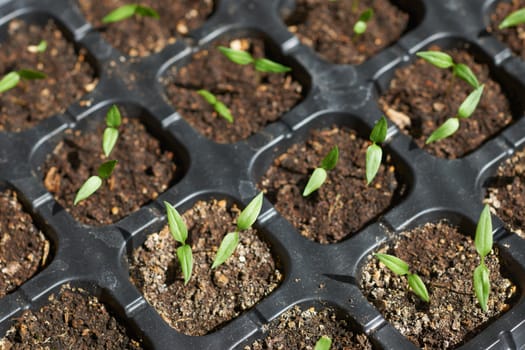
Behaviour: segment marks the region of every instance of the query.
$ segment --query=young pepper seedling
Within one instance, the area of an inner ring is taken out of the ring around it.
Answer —
[[[316,343],[314,349],[315,350],[331,350],[332,340],[330,337],[323,335],[325,336],[320,337]]]
[[[233,49],[222,46],[218,46],[218,50],[223,54],[231,61],[237,64],[242,65],[253,64],[256,70],[261,72],[274,73],[282,73],[286,72],[291,71],[291,68],[281,64],[273,61],[266,58],[255,58],[248,52],[240,50]]]
[[[221,243],[218,249],[216,256],[212,265],[212,270],[225,262],[234,252],[239,242],[239,233],[250,228],[255,222],[261,210],[263,201],[263,193],[261,192],[254,198],[250,202],[239,215],[237,222],[237,229],[233,232],[226,234]]]
[[[388,127],[386,118],[383,115],[378,121],[372,130],[369,138],[373,142],[367,149],[366,156],[366,174],[367,186],[371,183],[375,177],[379,169],[381,163],[382,155],[382,148],[378,145],[382,143],[386,140],[387,130]]]
[[[417,56],[423,59],[436,67],[443,69],[447,69],[452,68],[453,76],[456,76],[465,81],[475,89],[480,86],[479,82],[477,78],[470,68],[466,65],[461,63],[456,63],[451,56],[446,53],[438,51],[421,51],[416,53]]]
[[[164,203],[166,208],[169,228],[171,234],[174,239],[182,245],[176,249],[177,256],[184,278],[184,284],[186,285],[189,281],[191,277],[193,266],[193,258],[191,246],[186,243],[188,235],[187,228],[182,218],[176,209],[169,203],[165,201]]]
[[[197,93],[203,97],[214,109],[217,113],[219,115],[224,118],[224,119],[230,123],[233,123],[234,120],[229,109],[227,108],[225,104],[218,100],[216,96],[207,90],[203,89],[197,91]]]
[[[366,30],[367,28],[367,24],[372,17],[374,13],[372,8],[368,8],[368,9],[361,13],[353,28],[354,34],[358,36],[363,34]]]
[[[339,151],[337,146],[334,146],[325,157],[318,168],[314,169],[303,191],[302,197],[306,197],[310,195],[310,194],[319,189],[326,180],[327,176],[327,171],[334,169],[337,164],[339,156]]]
[[[525,8],[521,8],[513,12],[504,18],[502,22],[501,22],[497,28],[502,29],[519,25],[525,23]]]
[[[492,228],[492,224],[490,210],[488,205],[485,205],[480,215],[477,226],[475,237],[475,247],[480,257],[480,263],[474,271],[473,278],[473,286],[476,297],[483,311],[487,312],[487,305],[490,292],[490,277],[489,279],[490,272],[486,266],[484,261],[485,257],[489,254],[492,249],[493,243]]]
[[[17,86],[21,79],[32,80],[40,79],[44,79],[48,76],[45,73],[33,70],[27,69],[20,69],[22,70],[14,71],[10,72],[3,77],[0,81],[0,93],[2,93],[13,88]]]
[[[142,5],[136,4],[127,4],[117,8],[109,13],[101,19],[104,24],[122,21],[135,15],[145,17],[150,17],[155,19],[159,19],[160,17],[157,11],[150,7]]]

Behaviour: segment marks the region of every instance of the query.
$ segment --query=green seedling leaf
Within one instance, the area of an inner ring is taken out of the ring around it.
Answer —
[[[371,8],[369,8],[362,13],[361,14],[358,20],[358,21],[367,22],[371,19],[374,13],[373,9]]]
[[[102,179],[98,176],[91,176],[91,177],[87,179],[85,183],[82,185],[78,191],[74,200],[74,205],[76,205],[81,201],[85,200],[86,199],[99,189],[102,184]]]
[[[46,51],[48,44],[47,46],[47,41],[43,40],[41,40],[39,44],[36,47],[36,51],[40,53],[42,53]]]
[[[214,106],[214,109],[219,115],[225,119],[230,123],[233,123],[234,119],[229,109],[221,102],[219,101],[218,100]]]
[[[185,244],[188,234],[187,228],[181,216],[175,208],[168,202],[164,201],[164,204],[166,208],[167,215],[170,232],[174,239],[181,244]]]
[[[360,35],[364,33],[366,31],[367,27],[367,23],[363,21],[357,21],[354,25],[353,30],[355,34]]]
[[[118,139],[119,133],[120,132],[116,129],[111,127],[109,127],[104,130],[102,145],[103,151],[106,157],[108,157],[113,149]]]
[[[146,17],[151,17],[156,19],[160,18],[159,14],[153,9],[149,7],[136,4],[126,4],[112,11],[104,17],[102,18],[102,22],[106,24],[121,21],[125,19],[129,18],[135,15]]]
[[[263,202],[263,193],[261,192],[256,196],[255,196],[239,215],[237,223],[237,227],[239,231],[245,230],[251,227],[255,222],[261,210]]]
[[[332,339],[327,336],[322,336],[316,343],[314,349],[315,350],[330,350],[332,343]]]
[[[439,128],[434,131],[426,141],[426,144],[440,140],[450,136],[455,133],[458,129],[459,127],[459,122],[458,118],[450,118],[442,124]]]
[[[369,137],[372,142],[377,143],[383,143],[386,139],[388,127],[387,122],[385,116],[382,116],[377,122],[371,132],[370,137]]]
[[[47,76],[45,73],[33,70],[27,69],[22,69],[17,71],[20,77],[21,78],[29,80],[45,79]]]
[[[470,93],[460,106],[457,114],[458,118],[469,118],[474,112],[478,105],[482,95],[484,87],[484,85],[480,85],[480,86]]]
[[[246,52],[247,51],[237,50],[233,49],[222,46],[218,46],[218,50],[223,54],[231,61],[237,64],[244,65],[246,65],[254,62],[254,60],[250,53]]]
[[[474,291],[477,299],[483,311],[487,312],[487,307],[488,299],[490,292],[490,287],[489,272],[487,268],[483,263],[475,269],[473,277]]]
[[[109,160],[100,165],[97,171],[98,175],[101,179],[106,179],[110,177],[115,167],[118,162],[117,160]]]
[[[461,79],[465,81],[469,84],[474,88],[478,88],[480,84],[476,77],[472,71],[467,65],[459,63],[459,64],[454,65],[453,71],[454,75],[458,76]]]
[[[449,68],[454,66],[453,60],[451,56],[443,52],[437,51],[421,51],[416,53],[417,56],[423,59],[433,65],[439,68]]]
[[[367,148],[366,157],[366,175],[367,185],[371,183],[375,177],[379,169],[381,163],[382,155],[382,151],[381,147],[374,143]]]
[[[191,246],[186,244],[177,248],[176,252],[181,268],[184,278],[184,284],[186,285],[189,281],[192,273],[193,263],[193,258]]]
[[[254,65],[256,70],[258,71],[272,73],[282,73],[286,72],[291,71],[291,68],[287,66],[281,64],[265,58],[259,58],[255,60]]]
[[[374,256],[389,269],[396,274],[401,276],[405,275],[409,273],[409,267],[407,263],[393,255],[379,253],[375,253]]]
[[[498,28],[501,29],[519,25],[520,24],[525,23],[525,8],[523,8],[513,12],[509,15],[500,23]]]
[[[212,265],[212,269],[216,268],[222,264],[232,255],[235,250],[239,240],[239,234],[236,230],[236,232],[231,232],[226,235],[223,239],[218,250],[214,261]]]
[[[305,197],[309,196],[310,194],[319,189],[326,180],[327,176],[327,171],[323,168],[316,168],[311,175],[306,186],[305,187],[302,196]]]
[[[339,151],[337,145],[333,147],[322,161],[321,164],[321,168],[322,168],[328,171],[334,169],[337,164],[339,157]]]
[[[121,114],[117,106],[116,105],[112,105],[108,111],[106,115],[106,125],[111,128],[118,128],[121,124]]]
[[[160,19],[160,17],[157,11],[150,7],[142,5],[137,5],[136,9],[135,10],[135,14],[144,17],[150,17],[156,19]]]
[[[203,97],[209,104],[213,106],[214,105],[217,103],[217,99],[214,94],[213,94],[207,90],[203,89],[199,90],[196,92]]]
[[[481,257],[485,257],[489,254],[491,250],[493,245],[492,224],[490,210],[488,205],[485,205],[480,215],[476,230],[475,239],[475,246],[478,253]]]
[[[20,79],[20,75],[16,72],[11,72],[6,75],[0,80],[0,93],[9,90],[13,88],[19,83]]]
[[[409,286],[412,290],[419,298],[428,303],[429,301],[429,297],[427,289],[424,283],[420,277],[416,274],[408,274],[407,277],[408,282]]]

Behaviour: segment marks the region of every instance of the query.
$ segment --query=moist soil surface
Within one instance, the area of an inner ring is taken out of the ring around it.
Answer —
[[[517,55],[525,59],[525,27],[523,24],[516,26],[503,29],[497,29],[502,20],[511,13],[525,7],[525,0],[513,0],[509,2],[500,1],[490,15],[490,23],[487,29],[488,32],[496,36],[501,41],[507,45]]]
[[[119,130],[120,134],[116,145],[107,159],[102,152],[102,139],[105,123],[101,122],[95,131],[68,130],[63,141],[58,144],[44,165],[44,184],[58,202],[78,221],[93,226],[111,224],[139,209],[165,191],[174,179],[176,168],[172,152],[163,150],[158,140],[148,133],[137,118],[123,118]],[[118,161],[111,177],[103,183],[99,190],[87,199],[73,206],[74,197],[81,186],[90,176],[97,174],[98,167],[109,159]]]
[[[260,39],[251,38],[216,42],[209,49],[200,51],[193,56],[191,62],[183,67],[172,67],[162,79],[167,99],[189,124],[204,136],[219,143],[232,143],[242,140],[255,133],[271,122],[275,121],[297,104],[301,100],[302,86],[287,73],[264,73],[255,70],[252,64],[242,66],[232,62],[216,48],[220,45],[250,52],[255,59],[264,57],[275,60],[265,52],[264,42]],[[213,107],[208,103],[196,92],[201,89],[208,90],[229,108],[234,119],[234,123],[229,123],[215,112]]]
[[[388,89],[380,99],[380,104],[386,115],[406,134],[410,135],[419,147],[438,157],[452,159],[461,157],[474,150],[493,135],[500,131],[511,122],[512,118],[509,104],[499,84],[492,80],[489,75],[489,67],[484,64],[477,63],[471,55],[465,50],[454,49],[444,51],[453,57],[454,62],[466,64],[473,71],[480,83],[485,85],[482,97],[478,106],[471,117],[461,120],[459,130],[451,137],[426,145],[425,142],[432,132],[444,123],[447,119],[455,116],[460,105],[474,89],[467,83],[458,77],[454,77],[450,69],[440,69],[421,59],[417,59],[414,63],[396,70],[395,75]],[[434,46],[428,50],[443,51],[438,47]]]
[[[508,229],[525,238],[525,150],[521,150],[507,160],[499,167],[495,176],[489,180],[486,200],[499,218],[503,221]]]
[[[127,334],[126,330],[97,298],[90,295],[85,290],[65,287],[58,296],[52,295],[49,299],[49,303],[37,311],[26,310],[21,316],[16,319],[15,323],[0,342],[0,349],[127,349],[142,349],[139,341],[130,338]]]
[[[354,8],[355,1],[297,0],[296,9],[286,20],[289,30],[297,35],[302,43],[312,48],[327,61],[339,64],[359,64],[399,39],[408,24],[408,14],[401,11],[387,0],[360,0],[358,7]],[[353,31],[353,26],[363,12],[369,8],[373,8],[374,14],[367,24],[367,28],[364,34],[356,36]]]
[[[352,331],[348,323],[343,319],[339,319],[331,308],[317,310],[313,307],[306,310],[302,310],[296,306],[283,314],[264,328],[265,339],[255,341],[252,345],[244,347],[245,350],[253,350],[274,349],[278,350],[291,349],[302,349],[313,350],[318,339],[324,335],[332,338],[332,345],[331,349],[350,350],[371,350],[372,346],[366,335]]]
[[[45,265],[49,254],[50,243],[45,238],[43,234],[33,223],[31,216],[23,210],[15,192],[10,190],[5,190],[0,193],[0,298],[13,291],[25,281],[34,275],[41,267]]]
[[[225,200],[213,200],[208,202],[200,201],[182,215],[188,229],[188,243],[192,247],[194,263],[192,276],[187,285],[184,285],[182,274],[175,252],[177,244],[166,227],[158,233],[149,235],[145,243],[133,252],[130,269],[131,279],[143,294],[146,299],[157,311],[170,326],[187,335],[203,335],[211,332],[253,306],[277,287],[282,278],[267,244],[260,239],[253,228],[240,233],[240,241],[233,255],[222,265],[212,270],[211,267],[218,248],[224,236],[236,230],[235,221],[240,211],[234,206],[230,208]]]
[[[40,80],[28,80],[22,79],[16,87],[0,94],[0,131],[18,132],[34,126],[44,119],[58,113],[62,113],[68,106],[88,92],[94,89],[96,82],[93,69],[86,60],[86,52],[83,48],[76,52],[73,44],[67,41],[63,34],[52,21],[48,21],[44,26],[30,25],[20,20],[13,20],[8,23],[8,31],[6,40],[0,43],[0,76],[22,69],[36,70],[45,73],[47,77]],[[30,52],[44,39],[47,43],[47,49],[43,52]]]
[[[371,143],[367,140],[358,137],[354,130],[334,127],[330,129],[316,130],[312,131],[309,138],[306,142],[294,145],[276,159],[265,174],[259,185],[278,211],[298,229],[301,234],[309,239],[322,243],[331,243],[339,241],[362,228],[390,207],[395,197],[402,194],[403,188],[396,179],[395,168],[387,154],[372,184],[367,186],[365,178],[365,169],[366,149]],[[320,165],[322,160],[336,144],[339,149],[339,160],[335,169],[328,171],[327,181],[318,190],[306,198],[302,197],[303,190],[314,168]]]
[[[131,2],[124,0],[105,0],[101,1],[87,0],[79,0],[80,7],[87,20],[95,27],[110,44],[126,55],[131,56],[146,56],[159,51],[169,44],[173,44],[179,37],[186,36],[189,32],[201,26],[214,9],[214,2],[210,0],[202,0],[198,1],[192,0],[151,0],[140,3],[156,10],[159,15],[159,19],[148,17],[134,16],[123,21],[105,24],[100,20],[113,10]]]
[[[453,348],[467,341],[486,327],[488,323],[509,309],[515,301],[518,294],[516,286],[508,279],[508,275],[498,258],[497,247],[485,259],[485,263],[489,270],[491,287],[487,312],[483,312],[474,295],[472,285],[473,272],[479,263],[479,259],[472,238],[462,234],[454,227],[445,222],[435,224],[427,224],[401,234],[397,240],[382,248],[378,252],[392,254],[400,258],[409,264],[412,273],[417,273],[422,279],[428,289],[430,300],[428,304],[420,300],[408,287],[406,277],[395,275],[376,259],[371,257],[365,264],[362,271],[361,286],[364,294],[393,326],[418,346],[427,349],[444,349]]]

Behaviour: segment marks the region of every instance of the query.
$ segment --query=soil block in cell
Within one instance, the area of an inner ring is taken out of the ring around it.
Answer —
[[[358,137],[355,131],[345,128],[332,127],[331,129],[313,130],[306,142],[293,145],[287,151],[276,158],[258,185],[280,213],[296,227],[304,237],[322,243],[331,243],[339,241],[351,234],[355,233],[377,217],[392,205],[394,198],[404,192],[404,188],[396,178],[395,167],[388,154],[372,183],[367,186],[365,178],[365,168],[366,150],[371,141]],[[339,160],[335,169],[328,171],[327,179],[320,189],[305,198],[301,195],[312,171],[321,164],[322,160],[336,144],[339,149]]]
[[[141,291],[146,299],[171,326],[180,332],[190,335],[203,335],[213,331],[237,316],[243,311],[250,308],[276,288],[282,278],[281,274],[267,244],[260,239],[255,229],[240,232],[240,241],[233,255],[222,265],[212,270],[211,267],[218,248],[224,236],[236,230],[235,221],[240,211],[234,204],[231,208],[225,200],[212,200],[207,202],[199,201],[182,216],[188,228],[188,241],[192,248],[194,261],[192,277],[185,287],[175,250],[177,245],[166,226],[158,233],[149,235],[145,243],[134,251],[130,264],[130,272],[132,281]]]
[[[501,41],[507,45],[515,54],[525,59],[525,47],[523,39],[525,36],[525,26],[522,24],[520,25],[502,29],[497,28],[502,21],[502,20],[513,12],[525,7],[525,0],[513,0],[511,1],[499,1],[490,15],[490,23],[487,29],[488,32],[496,36]]]
[[[525,239],[525,151],[521,150],[501,164],[494,177],[489,178],[488,185],[487,201],[491,208],[496,214],[506,225],[509,230],[515,232]]]
[[[186,36],[190,31],[200,27],[212,12],[214,7],[214,0],[202,0],[198,1],[192,0],[151,0],[140,4],[153,8],[159,14],[159,18],[145,17],[136,15],[122,21],[104,24],[101,20],[112,11],[131,2],[123,0],[104,0],[100,1],[90,0],[79,0],[80,7],[89,22],[98,29],[109,43],[124,54],[130,56],[145,56],[161,51],[166,45],[175,43],[177,37]]]
[[[242,140],[259,131],[269,123],[275,121],[299,102],[302,98],[303,87],[288,73],[265,73],[255,70],[254,64],[240,65],[232,62],[216,48],[220,45],[239,50],[248,51],[255,58],[273,58],[267,56],[264,40],[252,38],[214,42],[208,49],[200,51],[193,56],[191,62],[182,67],[173,66],[162,79],[168,100],[189,124],[203,135],[219,143],[232,143]],[[218,100],[226,105],[230,110],[234,120],[232,124],[215,112],[213,107],[196,92],[202,88],[214,94]]]
[[[49,256],[50,244],[45,238],[43,234],[34,224],[30,215],[23,210],[22,206],[18,200],[16,192],[9,190],[3,190],[0,194],[0,298],[11,292],[31,277],[46,264]]]
[[[64,138],[47,158],[43,168],[43,180],[46,187],[60,204],[78,221],[93,226],[111,224],[136,211],[142,206],[153,200],[171,185],[177,169],[173,153],[162,148],[159,141],[147,132],[146,128],[138,119],[123,117],[119,138],[109,158],[105,157],[102,151],[102,139],[105,123],[101,122],[96,131],[66,130]],[[90,197],[74,206],[73,201],[78,190],[89,177],[97,174],[98,167],[104,162],[111,159],[118,162],[110,178],[104,182],[98,191]]]
[[[484,84],[483,95],[473,115],[466,119],[461,119],[459,130],[451,137],[425,145],[427,138],[441,125],[448,119],[456,115],[459,107],[468,95],[473,91],[473,87],[463,80],[453,75],[452,69],[440,69],[419,58],[410,65],[397,69],[388,89],[381,97],[379,101],[386,115],[405,133],[411,136],[419,147],[438,157],[453,159],[461,157],[478,148],[481,144],[500,131],[512,121],[511,111],[507,100],[499,84],[490,78],[488,65],[476,62],[473,56],[463,49],[443,50],[452,56],[455,62],[465,64],[472,69],[480,84]],[[434,51],[442,51],[437,45],[428,49]]]
[[[142,349],[140,342],[127,334],[126,329],[109,311],[99,300],[82,289],[64,286],[58,296],[53,295],[49,296],[49,302],[37,311],[27,310],[17,319],[4,338],[0,340],[0,349],[109,349]]]
[[[384,48],[398,40],[408,24],[408,15],[400,10],[387,0],[351,0],[337,1],[315,0],[297,0],[296,9],[286,20],[289,30],[300,38],[302,43],[314,49],[321,57],[330,62],[340,64],[360,64]],[[366,31],[361,35],[355,35],[353,27],[363,12],[369,8],[373,9],[373,14],[367,25]]]
[[[244,347],[244,350],[285,349],[313,349],[318,339],[322,336],[328,336],[332,341],[332,345],[331,349],[358,350],[371,350],[372,346],[366,335],[351,330],[349,325],[346,320],[338,318],[334,310],[330,308],[326,308],[319,310],[313,307],[304,310],[297,306],[295,306],[264,327],[264,338]]]
[[[365,295],[392,325],[419,347],[434,349],[445,349],[454,348],[467,341],[481,331],[492,321],[511,308],[518,295],[517,287],[509,278],[505,266],[501,264],[496,246],[485,259],[485,264],[490,272],[491,291],[489,296],[487,312],[483,312],[474,294],[472,283],[474,270],[480,262],[472,238],[460,233],[458,229],[443,221],[438,223],[430,223],[401,234],[398,239],[376,251],[394,255],[408,263],[412,273],[416,273],[421,277],[429,292],[430,302],[425,303],[409,290],[406,276],[396,276],[376,259],[370,256],[362,270],[361,287]]]
[[[77,53],[72,43],[68,42],[61,31],[53,21],[49,20],[43,27],[35,24],[30,24],[18,19],[6,23],[7,29],[6,38],[0,44],[0,77],[12,72],[24,69],[40,71],[47,76],[43,79],[31,80],[23,79],[12,89],[0,94],[0,131],[18,132],[34,126],[44,119],[53,115],[64,112],[68,106],[94,88],[97,82],[94,76],[94,70],[87,62],[85,49],[80,49]],[[42,52],[36,51],[37,45],[43,41],[47,42],[47,48]]]

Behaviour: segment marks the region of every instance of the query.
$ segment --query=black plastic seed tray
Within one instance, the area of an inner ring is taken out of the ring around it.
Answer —
[[[109,305],[131,331],[143,340],[146,347],[157,349],[220,349],[241,348],[262,335],[262,327],[293,305],[333,305],[369,336],[377,349],[410,349],[416,347],[391,326],[365,298],[359,288],[360,268],[366,256],[394,233],[431,221],[446,219],[472,232],[482,207],[483,185],[503,159],[525,144],[525,121],[522,116],[525,87],[525,63],[484,30],[489,10],[496,2],[485,0],[403,0],[394,1],[411,15],[410,28],[397,43],[358,66],[334,65],[322,60],[288,31],[281,19],[282,13],[293,9],[293,0],[218,0],[213,15],[187,38],[168,46],[159,53],[142,59],[126,57],[110,46],[84,18],[74,0],[17,0],[0,2],[0,30],[13,18],[21,17],[30,22],[53,17],[72,41],[88,50],[99,77],[96,89],[81,99],[89,104],[74,103],[62,114],[53,116],[31,129],[18,133],[0,133],[0,185],[17,190],[25,206],[52,242],[52,260],[45,269],[0,301],[0,334],[4,334],[23,309],[38,309],[67,282],[85,288]],[[468,43],[477,58],[489,64],[494,78],[501,84],[513,107],[515,121],[501,133],[465,157],[455,160],[437,158],[418,148],[409,138],[390,123],[386,150],[392,157],[409,191],[399,203],[358,233],[340,243],[323,245],[304,239],[266,200],[256,225],[282,265],[285,278],[281,285],[253,308],[211,334],[193,337],[181,334],[168,326],[129,280],[127,258],[131,251],[142,244],[148,234],[157,231],[166,224],[162,201],[168,201],[184,212],[198,199],[215,197],[226,198],[243,206],[258,192],[255,186],[274,158],[292,144],[305,139],[311,129],[337,125],[352,126],[365,138],[381,113],[376,101],[397,68],[413,60],[416,52],[435,43],[448,48]],[[108,105],[116,102],[132,117],[140,115],[153,134],[180,159],[184,170],[182,178],[154,201],[113,225],[95,228],[78,223],[57,203],[43,185],[40,167],[68,128],[85,128],[90,123],[101,121]],[[295,76],[308,90],[301,103],[263,130],[242,142],[219,145],[201,136],[162,98],[162,86],[157,80],[170,65],[185,65],[193,54],[220,36],[260,35],[274,46],[277,57],[292,67]],[[525,303],[521,296],[511,309],[464,345],[460,349],[525,349]],[[525,241],[504,229],[500,221],[494,217],[496,243],[520,290],[525,290]]]

